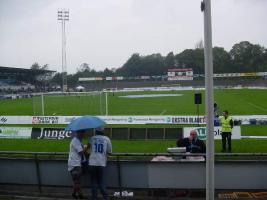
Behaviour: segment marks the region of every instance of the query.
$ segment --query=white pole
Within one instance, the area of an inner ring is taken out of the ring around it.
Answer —
[[[106,94],[106,117],[108,114],[108,92],[104,93]]]
[[[37,115],[35,113],[35,101],[34,103],[35,99],[33,94],[32,99],[32,107],[33,115]]]
[[[204,0],[201,7],[204,12],[204,44],[205,66],[205,100],[206,122],[207,122],[206,129],[207,137],[206,141],[207,145],[206,160],[206,200],[214,200],[214,121],[213,104],[214,100],[213,87],[213,65],[212,42],[212,35],[211,12],[211,0]]]
[[[104,93],[100,91],[99,94],[99,102],[100,108],[99,106],[100,111],[100,115],[103,115],[102,108],[102,93]]]
[[[42,92],[41,96],[41,100],[42,112],[43,117],[45,115],[44,110],[44,96]]]

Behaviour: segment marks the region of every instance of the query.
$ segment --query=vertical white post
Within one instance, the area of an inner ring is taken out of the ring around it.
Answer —
[[[103,115],[102,108],[103,104],[102,106],[102,96],[103,92],[100,91],[99,94],[99,104],[100,108],[99,106],[100,111],[100,115]]]
[[[43,117],[45,115],[44,106],[44,96],[42,92],[41,96],[41,100],[42,112]]]
[[[212,42],[212,35],[211,12],[211,0],[203,0],[201,8],[204,12],[204,43],[205,65],[205,101],[206,121],[207,123],[206,128],[207,138],[206,143],[207,147],[206,154],[206,200],[214,200],[214,121],[213,104],[214,100],[213,87],[213,65]]]
[[[32,99],[32,109],[33,113],[31,114],[36,115],[35,112],[35,101],[34,103],[35,99],[34,98],[35,96],[33,94]]]
[[[104,93],[106,94],[106,99],[105,97],[106,101],[106,117],[108,114],[108,92]]]

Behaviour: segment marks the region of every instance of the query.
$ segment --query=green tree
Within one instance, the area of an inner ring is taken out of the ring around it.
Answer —
[[[32,70],[37,70],[41,69],[41,66],[36,62],[32,64],[31,67]]]
[[[233,69],[230,55],[229,54],[224,48],[220,47],[214,47],[213,50],[213,61],[214,73],[218,73],[233,72]]]
[[[233,63],[234,70],[237,72],[250,72],[259,71],[261,68],[262,64],[264,60],[265,49],[259,45],[251,44],[250,42],[246,41],[242,41],[242,42],[235,44],[229,52]]]
[[[203,74],[204,72],[204,50],[199,48],[197,49],[187,49],[182,52],[181,53],[176,55],[175,57],[179,66],[179,68],[192,68],[194,72],[194,73]]]
[[[119,75],[128,76],[133,76],[137,74],[141,64],[141,58],[139,54],[137,53],[136,53],[132,55],[121,68],[117,69],[117,71],[116,71]]]
[[[56,73],[53,77],[51,81],[53,84],[62,85],[62,73]]]
[[[164,64],[165,62],[165,67],[166,69],[175,68],[176,66],[175,56],[174,56],[173,52],[169,52],[171,53],[168,53],[165,59]]]
[[[83,63],[77,68],[77,72],[90,72],[91,70],[88,63]]]
[[[46,64],[44,65],[39,69],[44,70],[49,70],[49,66],[50,65]]]

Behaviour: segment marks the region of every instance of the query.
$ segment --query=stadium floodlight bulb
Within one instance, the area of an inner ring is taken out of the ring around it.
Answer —
[[[69,20],[69,11],[61,10],[59,10],[58,13],[58,20],[62,20],[67,21]]]

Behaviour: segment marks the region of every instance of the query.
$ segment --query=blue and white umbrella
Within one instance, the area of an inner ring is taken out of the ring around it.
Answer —
[[[67,131],[77,131],[81,130],[92,129],[104,126],[107,123],[101,119],[97,117],[93,116],[84,116],[77,118],[71,121],[69,125],[64,129]]]

